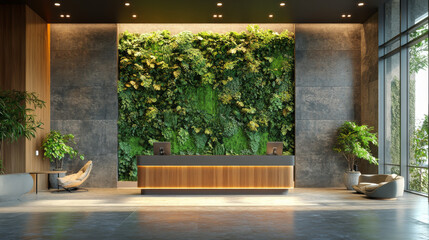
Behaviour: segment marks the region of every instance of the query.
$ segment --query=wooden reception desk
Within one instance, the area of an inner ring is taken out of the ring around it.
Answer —
[[[267,155],[259,156],[255,155],[249,156],[231,156],[219,155],[189,156],[177,155],[161,156],[158,155],[154,156],[137,156],[138,172],[138,188],[145,189],[290,189],[294,187],[294,156],[275,156]]]

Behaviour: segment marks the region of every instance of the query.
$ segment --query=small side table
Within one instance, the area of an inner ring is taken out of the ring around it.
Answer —
[[[65,173],[68,171],[57,171],[51,170],[53,171],[41,171],[27,172],[30,174],[35,174],[36,184],[36,194],[38,194],[38,175],[41,174],[57,174],[58,176],[58,178],[61,173]],[[59,183],[58,185],[58,190],[59,188]]]

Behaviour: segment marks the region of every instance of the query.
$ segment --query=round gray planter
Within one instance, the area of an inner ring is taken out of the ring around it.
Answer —
[[[59,188],[58,181],[59,176],[60,178],[65,176],[65,173],[60,173],[58,174],[49,174],[49,184],[50,188],[54,189]]]
[[[353,189],[352,186],[354,185],[358,185],[359,181],[359,176],[361,175],[360,171],[346,171],[344,174],[344,183],[346,187],[348,190],[352,190]]]
[[[0,175],[0,201],[15,200],[31,190],[33,186],[33,179],[30,174],[26,173],[20,173],[16,174],[12,174]]]

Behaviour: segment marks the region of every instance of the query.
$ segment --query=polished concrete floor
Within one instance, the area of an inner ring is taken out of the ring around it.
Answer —
[[[160,195],[141,196],[138,189],[89,189],[89,192],[41,192],[37,195],[33,193],[24,195],[19,201],[0,203],[0,239],[202,239],[328,239],[408,239],[412,240],[429,239],[428,198],[406,193],[404,197],[393,200],[373,200],[343,189],[293,189],[286,195]]]

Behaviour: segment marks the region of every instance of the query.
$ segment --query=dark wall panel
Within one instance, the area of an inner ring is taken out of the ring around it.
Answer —
[[[362,92],[361,97],[361,123],[367,125],[374,127],[376,133],[378,129],[378,15],[377,13],[372,16],[363,24],[362,33],[362,57],[361,62],[362,60],[361,76],[362,74],[361,88]],[[370,164],[366,161],[361,161],[360,168],[361,172],[366,173],[378,173],[378,166]],[[376,157],[378,154],[378,148],[373,146],[372,151]]]
[[[360,120],[360,95],[361,63],[360,57],[361,51],[361,31],[362,25],[358,24],[297,24],[295,28],[296,38],[296,187],[333,187],[342,186],[342,177],[347,165],[343,157],[332,151],[335,141],[337,128],[346,120]]]
[[[51,129],[60,131],[64,134],[70,133],[75,135],[80,152],[85,155],[86,160],[92,160],[94,164],[92,172],[85,185],[89,187],[116,187],[117,179],[117,120],[118,114],[117,91],[117,28],[115,24],[51,24]],[[67,160],[64,167],[70,172],[76,172],[85,162],[78,160]]]

